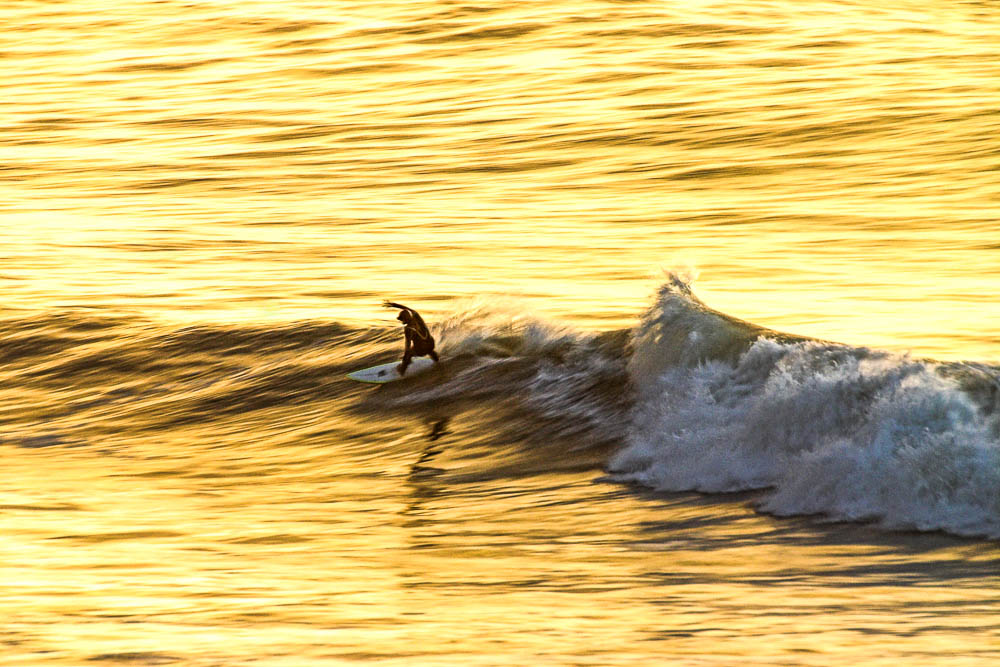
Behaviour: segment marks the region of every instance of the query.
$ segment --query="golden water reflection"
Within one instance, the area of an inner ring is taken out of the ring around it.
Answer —
[[[189,321],[332,319],[371,323],[383,296],[408,297],[441,316],[469,297],[511,296],[522,307],[590,329],[630,326],[646,305],[663,266],[692,265],[702,274],[697,287],[717,309],[779,330],[951,359],[996,360],[1000,310],[991,306],[998,283],[996,224],[1000,187],[992,138],[999,131],[1000,69],[994,54],[998,17],[988,6],[895,2],[878,7],[824,3],[667,4],[519,3],[476,9],[422,1],[362,7],[341,3],[100,3],[74,1],[51,8],[33,2],[0,8],[8,33],[0,74],[9,83],[0,140],[7,148],[1,191],[5,307],[32,310],[100,308]]]
[[[591,665],[670,658],[684,664],[706,654],[765,664],[879,663],[877,656],[902,642],[917,662],[948,652],[957,664],[979,664],[996,653],[997,549],[985,544],[933,535],[882,534],[861,526],[832,526],[757,515],[740,499],[656,496],[597,481],[592,470],[503,475],[448,444],[471,425],[459,420],[452,434],[429,441],[427,428],[398,423],[385,439],[350,442],[321,447],[219,449],[174,443],[167,459],[157,444],[138,445],[126,454],[11,449],[4,460],[12,478],[21,482],[0,495],[2,535],[6,660],[25,664],[117,663],[124,659],[202,664],[332,664],[352,660],[436,664],[493,664],[497,658]]]

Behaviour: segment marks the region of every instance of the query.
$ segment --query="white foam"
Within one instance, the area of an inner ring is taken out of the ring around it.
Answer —
[[[637,403],[626,445],[609,464],[620,477],[659,489],[716,492],[770,488],[760,507],[776,514],[821,514],[836,520],[871,520],[890,528],[949,531],[958,534],[1000,537],[1000,450],[998,417],[983,413],[955,381],[937,373],[935,364],[896,355],[815,342],[781,343],[761,338],[734,362],[720,361],[667,365]],[[663,357],[653,335],[646,331],[634,354]],[[641,374],[648,374],[649,363],[638,363]]]

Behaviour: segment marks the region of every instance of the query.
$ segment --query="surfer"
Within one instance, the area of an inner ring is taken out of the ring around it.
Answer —
[[[383,306],[400,309],[397,319],[404,324],[405,345],[403,359],[397,369],[403,376],[413,357],[428,356],[437,364],[440,359],[434,350],[435,342],[433,337],[420,315],[413,309],[397,303],[385,301]]]

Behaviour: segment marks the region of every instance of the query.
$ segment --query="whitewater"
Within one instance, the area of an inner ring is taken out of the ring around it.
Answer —
[[[628,367],[637,395],[624,448],[609,463],[619,477],[664,490],[695,490],[713,493],[767,489],[758,507],[778,515],[810,514],[834,520],[870,521],[892,529],[941,530],[963,535],[1000,536],[1000,367],[971,363],[941,363],[883,351],[804,339],[765,331],[708,309],[694,296],[688,284],[676,276],[661,288],[656,302],[635,332]]]

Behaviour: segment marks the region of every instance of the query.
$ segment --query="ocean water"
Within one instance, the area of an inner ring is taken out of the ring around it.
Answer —
[[[0,3],[0,499],[0,665],[668,664],[689,665],[986,665],[1000,660],[1000,402],[1000,9],[992,2],[434,2],[88,1]],[[419,308],[438,340],[439,368],[380,389],[347,381],[346,372],[399,357],[403,338],[385,298]]]

